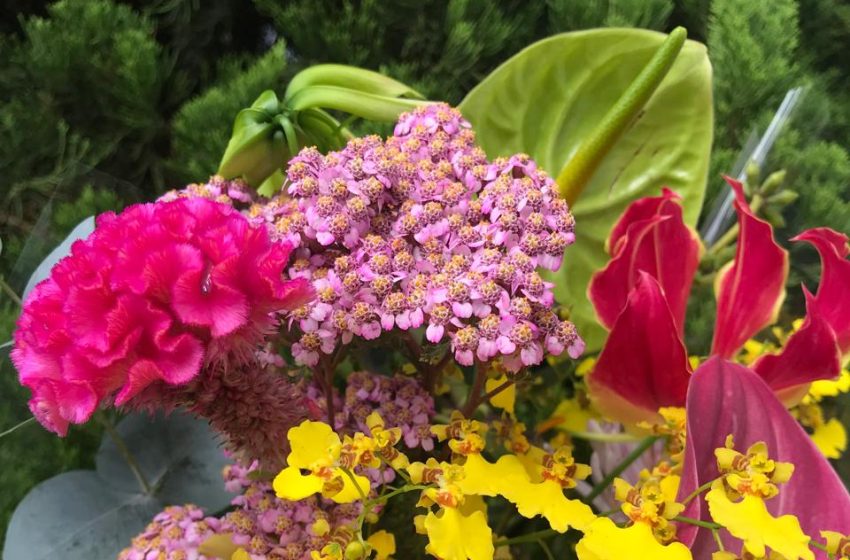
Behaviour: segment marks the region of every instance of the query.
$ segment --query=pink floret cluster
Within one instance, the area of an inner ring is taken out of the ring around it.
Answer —
[[[217,535],[249,553],[252,558],[266,558],[270,560],[310,560],[312,550],[319,550],[330,542],[348,542],[354,537],[350,527],[360,513],[360,504],[336,504],[318,497],[312,497],[296,502],[282,500],[276,497],[269,481],[257,480],[260,467],[255,463],[248,466],[231,465],[224,470],[225,485],[228,490],[239,494],[232,502],[232,510],[220,517],[205,516],[203,510],[193,505],[168,507],[156,516],[143,532],[132,540],[131,546],[119,553],[118,560],[186,559],[213,560],[220,556],[203,554],[205,542]]]
[[[574,220],[565,201],[557,196],[554,181],[525,154],[489,161],[475,142],[475,134],[457,110],[437,103],[402,116],[391,138],[355,138],[341,151],[323,155],[314,149],[303,150],[289,165],[285,193],[247,209],[250,217],[271,224],[278,236],[297,247],[289,275],[309,279],[316,289],[316,300],[292,312],[289,319],[295,336],[291,350],[298,363],[311,366],[357,336],[370,341],[391,330],[406,331],[424,326],[430,343],[450,342],[456,361],[464,365],[501,358],[510,371],[540,363],[546,353],[580,355],[584,345],[571,322],[561,320],[553,311],[552,284],[544,280],[539,269],[557,270],[566,247],[574,242]]]
[[[200,198],[182,198],[172,201],[132,206],[120,214],[108,213],[99,216],[94,234],[73,244],[71,253],[54,267],[49,278],[38,285],[26,301],[18,325],[12,357],[23,385],[31,389],[30,410],[46,428],[64,436],[70,423],[80,424],[88,420],[101,403],[124,404],[147,389],[185,384],[197,376],[203,365],[218,362],[238,363],[252,358],[258,343],[277,326],[274,313],[300,306],[312,296],[311,286],[304,280],[285,280],[282,274],[292,250],[289,244],[272,240],[266,228],[252,223],[231,206]]]

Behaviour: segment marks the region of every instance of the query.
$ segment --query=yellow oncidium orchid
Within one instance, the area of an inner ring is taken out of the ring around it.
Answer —
[[[682,544],[674,541],[676,533],[675,525],[669,522],[683,511],[684,506],[675,501],[680,479],[677,475],[656,476],[653,472],[667,472],[666,467],[660,467],[651,473],[645,470],[641,472],[641,479],[635,487],[620,478],[614,481],[615,498],[622,503],[621,509],[630,521],[626,527],[619,527],[607,518],[599,518],[592,523],[575,549],[580,560],[612,560],[623,558],[674,560],[686,560],[692,558],[689,549]]]
[[[375,445],[375,451],[380,458],[397,470],[407,467],[410,464],[408,458],[394,447],[401,440],[402,432],[398,427],[387,429],[384,421],[378,412],[376,411],[370,414],[366,420],[367,427],[369,428],[372,439]]]
[[[599,414],[592,408],[592,405],[586,394],[582,391],[577,391],[576,395],[572,398],[561,401],[552,413],[550,417],[537,425],[537,432],[542,433],[551,429],[555,429],[571,433],[586,432],[588,421],[600,418]]]
[[[461,455],[479,453],[485,448],[485,441],[483,437],[487,430],[487,426],[475,420],[467,419],[458,411],[453,411],[448,425],[433,425],[430,430],[441,442],[447,440],[450,448],[454,453]]]
[[[820,402],[823,398],[830,397],[834,397],[850,391],[850,370],[846,369],[842,369],[840,376],[834,380],[819,380],[812,383],[807,394],[803,400],[804,403],[815,402]]]
[[[290,429],[288,435],[291,451],[287,459],[287,466],[274,478],[273,487],[279,498],[297,501],[317,493],[338,503],[349,503],[360,499],[370,491],[370,482],[366,477],[352,473],[351,478],[341,466],[340,461],[343,446],[338,435],[334,433],[328,424],[306,420],[299,425]],[[345,468],[353,468],[355,464],[350,464]],[[357,439],[363,444],[362,438]],[[302,470],[308,473],[303,475]]]
[[[663,407],[658,410],[663,422],[652,424],[645,422],[639,422],[638,427],[648,430],[657,435],[665,436],[666,442],[666,449],[675,465],[680,465],[683,457],[686,440],[686,413],[684,408],[678,407]]]
[[[826,545],[827,553],[836,560],[850,560],[850,535],[844,535],[844,534],[832,531],[821,531],[821,535],[826,541]]]
[[[515,411],[515,405],[517,392],[516,388],[516,384],[512,384],[489,399],[490,403],[494,407],[505,410],[509,415],[514,415]],[[504,373],[498,377],[487,379],[485,383],[485,390],[488,394],[508,382],[508,376]]]
[[[777,485],[788,481],[793,473],[793,464],[770,460],[766,443],[760,442],[752,445],[745,455],[734,450],[734,441],[729,437],[724,448],[715,450],[721,477],[714,482],[706,497],[712,519],[726,528],[731,535],[743,541],[745,551],[758,558],[765,557],[768,548],[789,560],[814,560],[814,555],[808,547],[810,538],[804,534],[796,517],[789,515],[774,517],[767,509],[764,501],[777,495],[779,491]]]
[[[740,555],[727,551],[720,551],[712,553],[712,560],[786,560],[783,556],[773,551],[768,551],[767,556],[757,557],[743,549]]]
[[[642,478],[636,487],[631,485],[623,479],[614,480],[615,498],[622,503],[621,510],[632,523],[642,523],[650,526],[657,540],[664,545],[675,539],[676,532],[675,525],[668,522],[684,511],[684,505],[676,502],[676,496],[681,478],[675,474],[663,477],[652,476],[648,471],[642,471]]]
[[[460,483],[466,476],[464,467],[429,458],[427,463],[412,463],[407,470],[413,483],[418,484],[426,483],[436,485],[425,490],[417,505],[430,508],[434,503],[440,507],[437,512],[429,511],[426,516],[421,516],[416,520],[417,530],[427,535],[429,540],[426,551],[444,560],[492,560],[495,551],[492,540],[492,531],[487,523],[486,506],[479,496],[466,496],[461,489]]]
[[[389,560],[392,555],[396,553],[396,544],[394,535],[384,530],[380,530],[370,535],[366,541],[375,553],[374,560]]]
[[[564,532],[571,527],[581,530],[592,522],[595,516],[589,506],[578,500],[567,498],[563,490],[575,487],[575,481],[585,478],[590,474],[590,466],[575,463],[569,449],[563,448],[551,454],[543,454],[535,467],[537,472],[530,475],[525,464],[515,455],[504,455],[494,463],[487,462],[480,454],[468,455],[463,467],[465,476],[459,485],[463,493],[485,496],[501,496],[515,504],[520,515],[531,518],[541,514],[555,531]]]
[[[802,403],[793,409],[794,415],[803,426],[811,430],[811,439],[816,446],[828,459],[839,459],[847,447],[847,433],[843,424],[835,418],[825,420],[822,408],[815,402]]]

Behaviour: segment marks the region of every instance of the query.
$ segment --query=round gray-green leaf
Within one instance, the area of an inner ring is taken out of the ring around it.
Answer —
[[[142,530],[163,506],[155,498],[134,493],[115,492],[105,487],[102,479],[93,471],[70,471],[56,476],[36,486],[17,507],[8,527],[3,553],[4,560],[86,560],[115,558],[118,552],[130,544],[130,539]]]
[[[571,316],[591,351],[600,348],[606,333],[598,323],[585,293],[592,273],[603,267],[607,260],[603,245],[615,221],[629,203],[640,197],[658,195],[664,185],[682,195],[686,222],[695,225],[704,197],[713,128],[710,65],[704,45],[688,40],[670,71],[636,119],[609,152],[572,208],[576,221],[576,244],[567,250],[562,268],[550,276],[559,302],[570,309]],[[601,29],[557,35],[529,46],[495,70],[468,94],[459,107],[476,131],[479,143],[489,156],[506,156],[519,152],[528,153],[554,178],[659,48],[667,35],[656,32],[632,29]]]
[[[29,278],[23,293],[24,301],[38,283],[48,278],[53,267],[60,260],[71,253],[71,248],[74,242],[87,237],[95,230],[95,217],[89,217],[78,224],[59,245],[50,252],[39,265]]]
[[[149,416],[144,414],[133,414],[126,417],[117,425],[116,430],[137,463],[143,476],[154,489],[154,494],[162,503],[181,505],[187,503],[193,503],[212,513],[227,506],[233,496],[224,490],[221,471],[228,462],[218,439],[206,422],[181,413],[166,415]],[[112,489],[127,492],[138,492],[142,490],[135,476],[112,438],[106,433],[96,456],[96,469],[103,479]]]

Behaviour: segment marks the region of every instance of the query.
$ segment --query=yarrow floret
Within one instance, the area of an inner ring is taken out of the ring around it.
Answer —
[[[74,244],[71,253],[54,267],[49,278],[38,285],[27,300],[18,323],[12,358],[20,374],[21,383],[33,392],[29,408],[45,427],[64,436],[70,423],[87,422],[100,403],[111,401],[120,406],[147,390],[185,384],[197,376],[203,365],[217,362],[240,363],[251,359],[257,346],[276,324],[274,314],[300,305],[311,296],[311,287],[303,280],[284,280],[282,273],[290,254],[290,244],[273,241],[266,228],[252,224],[230,206],[200,198],[181,198],[174,201],[135,205],[119,214],[107,213],[99,216],[94,234]]]
[[[290,324],[301,332],[292,347],[295,360],[310,367],[356,336],[370,340],[395,329],[404,331],[425,325],[427,340],[434,344],[449,340],[456,361],[465,365],[501,357],[510,371],[540,363],[545,353],[579,355],[584,345],[571,322],[563,321],[551,310],[554,300],[550,283],[541,278],[540,269],[557,270],[565,248],[574,241],[574,220],[565,201],[556,195],[554,181],[525,154],[488,162],[468,123],[453,109],[438,103],[402,116],[393,136],[385,142],[377,137],[355,138],[341,151],[322,155],[314,149],[305,149],[289,163],[286,192],[248,209],[248,215],[272,224],[276,234],[298,248],[288,274],[309,279],[315,287],[318,299],[291,313]]]

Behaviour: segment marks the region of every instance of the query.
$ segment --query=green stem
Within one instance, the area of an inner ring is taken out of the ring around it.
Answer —
[[[737,239],[739,232],[739,224],[735,223],[708,249],[706,251],[705,256],[711,256],[715,255],[720,251],[732,243]],[[755,194],[750,203],[750,208],[755,215],[761,207],[764,201],[762,197],[758,194]]]
[[[711,529],[712,536],[714,539],[718,547],[718,551],[722,552],[726,551],[721,538],[717,529]]]
[[[0,279],[0,289],[7,294],[9,298],[13,301],[20,307],[22,307],[22,300],[17,294],[7,283],[1,276]]]
[[[649,100],[671,68],[683,46],[687,36],[686,30],[680,26],[672,31],[640,73],[608,112],[593,132],[581,145],[559,174],[557,180],[561,194],[571,206],[575,203],[601,162]]]
[[[619,433],[604,433],[582,432],[566,430],[566,431],[571,437],[581,439],[588,441],[596,441],[612,443],[623,443],[640,441],[640,439],[630,434],[621,432]]]
[[[690,495],[686,497],[682,504],[686,506],[694,499],[704,492],[708,490],[714,482],[714,480],[712,480],[695,489]]]
[[[548,538],[559,533],[553,529],[545,529],[542,530],[512,538],[499,540],[494,543],[495,548],[516,544],[534,543],[543,538]]]
[[[483,363],[476,361],[473,384],[470,388],[465,405],[461,411],[464,417],[470,418],[482,401],[481,394],[486,382],[487,374],[487,369]]]
[[[130,451],[123,439],[118,433],[111,421],[105,415],[101,415],[99,418],[106,431],[115,444],[117,449],[128,465],[131,471],[145,494],[149,495],[153,495],[153,487],[145,477],[139,464],[134,456]]]
[[[34,421],[36,417],[31,417],[27,419],[8,429],[1,433],[0,434],[0,438],[1,438],[14,432],[20,428]]]
[[[719,524],[700,520],[682,516],[677,516],[672,520],[679,522],[688,524],[703,528],[714,530],[718,530],[723,528],[723,526]]]
[[[657,441],[661,438],[658,436],[649,436],[641,441],[633,451],[623,459],[623,461],[604,477],[591,491],[583,500],[586,503],[591,503],[597,497],[621,474]]]
[[[547,560],[555,560],[555,558],[548,546],[542,539],[541,539],[537,541],[537,543],[541,548],[546,556]]]

